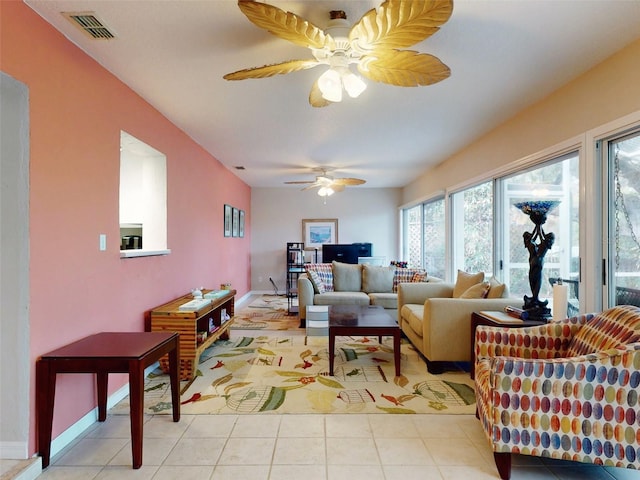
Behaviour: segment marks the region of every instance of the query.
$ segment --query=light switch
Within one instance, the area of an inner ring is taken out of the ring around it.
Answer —
[[[99,250],[101,251],[105,251],[106,249],[106,234],[100,234],[99,237]]]

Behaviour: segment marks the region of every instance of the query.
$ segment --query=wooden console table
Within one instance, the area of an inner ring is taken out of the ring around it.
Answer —
[[[475,335],[476,327],[480,325],[484,325],[511,328],[519,328],[542,325],[546,323],[545,321],[531,320],[524,320],[515,318],[510,316],[504,312],[500,311],[483,311],[479,312],[473,312],[471,316],[471,356],[470,377],[474,380],[475,368]]]
[[[180,378],[185,381],[194,378],[201,353],[219,338],[229,339],[229,328],[233,323],[235,290],[220,291],[220,295],[212,299],[210,303],[197,310],[190,311],[180,310],[180,306],[194,299],[192,295],[188,294],[151,310],[149,330],[153,332],[166,331],[178,332],[180,336]],[[169,368],[167,358],[163,357],[160,361],[161,368],[166,373]],[[198,340],[199,332],[206,332],[207,337],[202,341]],[[231,319],[224,321],[222,317],[224,309]],[[211,291],[203,290],[205,294]]]
[[[56,381],[57,373],[95,373],[97,382],[98,421],[103,422],[106,418],[108,373],[128,373],[130,389],[130,409],[133,468],[138,469],[142,464],[143,437],[144,369],[155,363],[164,355],[169,355],[173,416],[174,423],[180,420],[180,400],[178,370],[179,358],[178,333],[124,332],[110,333],[104,332],[87,337],[41,356],[36,364],[36,417],[38,449],[41,456],[43,469],[49,466]]]

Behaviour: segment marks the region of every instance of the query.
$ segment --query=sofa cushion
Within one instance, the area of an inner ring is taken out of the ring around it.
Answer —
[[[422,338],[424,329],[423,326],[423,318],[424,306],[420,304],[406,304],[402,306],[401,313],[402,317],[406,323],[416,335]]]
[[[363,292],[345,292],[333,291],[318,295],[314,295],[314,305],[369,305],[370,300],[367,294]]]
[[[504,294],[506,288],[505,284],[499,282],[495,277],[489,278],[490,288],[486,298],[502,298]]]
[[[333,268],[333,279],[334,291],[351,292],[360,292],[362,288],[362,265],[358,264],[348,264],[334,261],[332,262]]]
[[[589,354],[614,348],[640,341],[640,307],[626,305],[612,308],[596,315],[579,328],[569,343],[567,351],[567,357]]]
[[[333,284],[333,274],[332,265],[327,263],[328,264],[306,264],[305,267],[309,278],[314,287],[315,293],[323,293],[335,290],[334,289]],[[316,272],[316,276],[319,280],[319,284],[317,286],[311,272]]]
[[[420,279],[422,278],[426,279],[427,273],[423,269],[401,268],[396,268],[394,273],[393,284],[393,292],[397,292],[397,288],[399,283],[413,283],[419,281],[425,281]]]
[[[368,293],[370,300],[370,305],[377,305],[381,306],[386,309],[397,309],[398,297],[396,293],[388,293],[380,292],[378,293]]]
[[[461,295],[471,287],[484,281],[484,273],[482,272],[472,274],[459,270],[458,269],[457,278],[453,291],[453,298],[460,298]]]
[[[463,299],[468,298],[485,298],[489,292],[491,286],[489,282],[481,282],[469,288],[458,297]]]
[[[362,291],[369,293],[392,293],[393,289],[393,281],[395,273],[395,268],[393,267],[370,266],[365,264],[362,270]]]

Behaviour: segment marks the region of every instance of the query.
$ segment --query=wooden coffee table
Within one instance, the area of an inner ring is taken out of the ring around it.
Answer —
[[[329,324],[328,328],[329,342],[329,374],[333,376],[334,372],[335,342],[336,336],[378,336],[380,341],[382,336],[393,336],[394,350],[395,376],[400,376],[400,349],[401,331],[396,320],[380,306],[374,305],[365,306],[355,305],[336,305],[329,307]]]

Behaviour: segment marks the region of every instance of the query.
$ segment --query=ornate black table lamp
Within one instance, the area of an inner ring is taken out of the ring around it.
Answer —
[[[542,273],[544,262],[544,258],[547,252],[553,245],[555,237],[553,233],[545,233],[541,226],[547,221],[547,213],[558,205],[560,201],[530,201],[526,202],[515,203],[515,207],[519,209],[524,213],[528,215],[535,226],[532,232],[524,232],[523,237],[525,246],[529,252],[529,282],[532,293],[531,297],[525,295],[523,308],[528,314],[528,319],[541,320],[548,319],[551,315],[551,311],[547,306],[549,300],[541,301],[539,295],[542,279]]]

